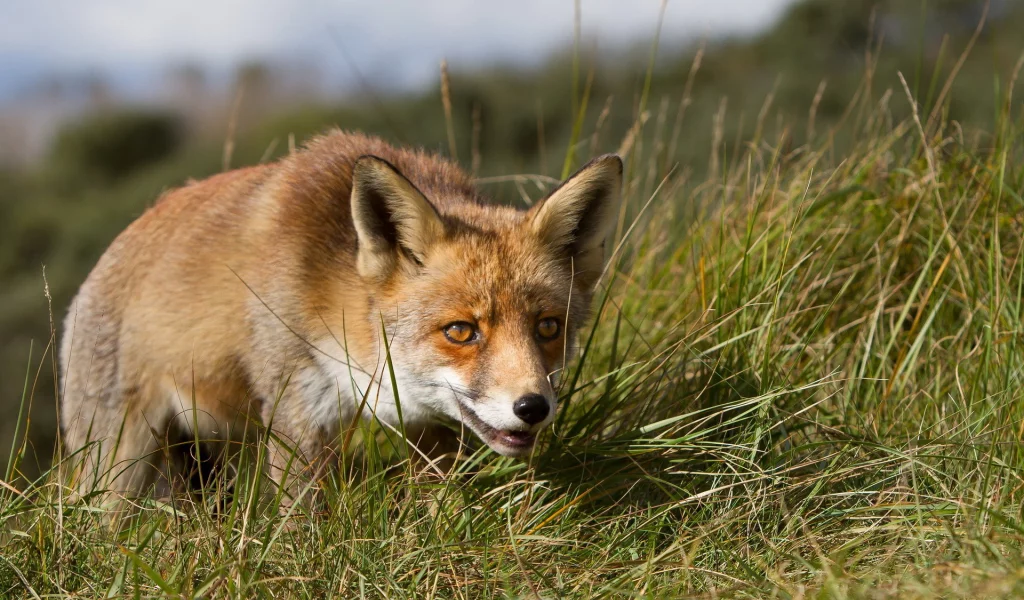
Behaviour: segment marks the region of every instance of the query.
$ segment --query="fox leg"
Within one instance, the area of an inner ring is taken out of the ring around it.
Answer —
[[[64,437],[65,445],[70,452],[75,452],[73,478],[76,494],[81,497],[94,492],[104,492],[111,499],[141,495],[153,483],[158,472],[156,464],[159,441],[154,432],[166,427],[166,415],[147,414],[138,408],[137,393],[127,393],[101,399],[91,398],[86,402],[93,410],[88,414],[79,413],[68,422]]]
[[[109,469],[110,483],[109,488],[111,492],[123,497],[134,497],[145,493],[153,484],[159,473],[159,454],[160,440],[156,433],[166,429],[166,417],[162,417],[159,422],[155,422],[140,410],[129,410],[124,416],[120,436],[115,440],[114,457]]]
[[[94,491],[106,487],[103,474],[110,462],[111,454],[110,450],[118,431],[109,427],[112,420],[112,411],[100,409],[98,405],[107,399],[83,394],[84,398],[73,405],[74,413],[69,410],[67,400],[64,407],[65,412],[62,416],[61,438],[64,460],[62,468],[67,467],[72,496],[68,500],[75,502]]]
[[[286,509],[298,501],[314,503],[316,494],[314,489],[308,489],[323,477],[336,459],[328,444],[323,443],[321,436],[301,436],[296,440],[280,429],[275,427],[269,434],[267,445],[270,478],[282,491],[281,508]]]
[[[422,474],[443,476],[449,473],[453,468],[460,449],[460,440],[458,435],[448,427],[438,424],[426,424],[417,426],[406,425],[406,438],[410,445],[409,452],[414,469]]]
[[[334,444],[339,432],[338,418],[332,418],[331,411],[316,411],[304,393],[306,386],[300,386],[290,389],[286,387],[281,393],[277,402],[264,402],[261,411],[262,420],[267,431],[267,455],[270,477],[282,492],[281,510],[286,509],[299,500],[305,503],[316,503],[308,498],[316,493],[308,488],[320,480],[337,460]],[[325,419],[324,412],[328,413]]]

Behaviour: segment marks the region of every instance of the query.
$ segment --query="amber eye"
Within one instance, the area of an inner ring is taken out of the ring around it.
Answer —
[[[560,325],[557,319],[553,318],[546,318],[540,320],[537,325],[536,331],[539,338],[544,341],[550,341],[558,337],[560,333]]]
[[[456,322],[445,326],[443,329],[444,336],[451,342],[459,344],[465,344],[475,340],[478,336],[476,328],[472,324],[465,322]]]

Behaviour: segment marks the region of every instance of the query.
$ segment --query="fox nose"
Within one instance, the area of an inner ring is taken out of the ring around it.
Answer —
[[[550,409],[547,400],[543,395],[537,394],[528,394],[517,399],[513,405],[513,411],[515,415],[528,424],[533,425],[541,422],[548,416]]]

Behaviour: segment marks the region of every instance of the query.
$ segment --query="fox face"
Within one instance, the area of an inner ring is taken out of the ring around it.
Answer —
[[[537,434],[554,420],[557,382],[566,362],[574,356],[576,334],[588,316],[593,290],[604,264],[604,241],[617,218],[622,175],[622,160],[609,154],[589,163],[528,211],[478,204],[474,198],[428,198],[390,164],[376,157],[363,157],[354,165],[351,206],[358,242],[357,271],[372,290],[370,318],[387,333],[388,351],[403,412],[426,420],[451,421],[470,430],[499,454],[519,457],[531,451]]]

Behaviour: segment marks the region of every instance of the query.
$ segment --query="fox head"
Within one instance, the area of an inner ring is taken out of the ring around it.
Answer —
[[[617,219],[622,181],[622,161],[613,154],[592,160],[529,210],[482,205],[467,197],[428,197],[390,163],[374,156],[362,156],[353,167],[351,209],[358,242],[357,268],[371,293],[371,317],[387,332],[389,353],[403,409],[462,424],[501,455],[520,456],[531,452],[537,433],[553,421],[556,404],[555,386],[565,364],[574,354],[576,333],[588,316],[591,299],[605,261],[605,240]]]

